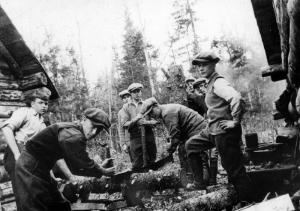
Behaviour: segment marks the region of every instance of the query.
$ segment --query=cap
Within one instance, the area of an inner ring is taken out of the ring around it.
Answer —
[[[126,95],[131,95],[128,90],[124,90],[119,93],[119,97],[122,98]]]
[[[202,63],[216,63],[220,60],[218,56],[216,56],[216,54],[212,52],[202,52],[195,56],[195,57],[192,61],[192,65],[198,65]]]
[[[185,82],[186,83],[190,82],[194,82],[196,79],[192,77],[190,77],[186,79]]]
[[[84,116],[91,120],[92,124],[97,127],[102,127],[107,131],[108,131],[111,125],[108,115],[102,110],[97,108],[89,108],[84,111]]]
[[[30,90],[25,91],[24,94],[25,99],[28,98],[39,98],[43,100],[49,100],[51,93],[51,92],[48,88],[44,87],[40,88],[38,88]]]
[[[143,102],[142,107],[140,112],[142,115],[146,115],[151,111],[153,106],[158,104],[157,100],[153,97],[152,97],[150,98],[149,98],[144,101]]]
[[[129,85],[128,90],[130,92],[131,92],[137,89],[142,89],[143,87],[143,85],[139,83],[133,83]]]
[[[198,78],[193,84],[193,88],[194,88],[199,85],[207,82],[205,78]]]

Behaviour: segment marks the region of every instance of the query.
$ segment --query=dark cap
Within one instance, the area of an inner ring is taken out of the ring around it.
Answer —
[[[130,92],[131,92],[137,89],[143,89],[143,85],[139,83],[133,83],[129,85],[128,90]]]
[[[47,88],[45,87],[41,87],[43,88],[38,88],[30,90],[25,91],[24,94],[25,99],[31,98],[29,99],[35,98],[39,98],[43,100],[49,100],[50,94],[51,96],[51,91]]]
[[[111,125],[108,115],[102,110],[97,108],[89,108],[84,111],[84,116],[89,119],[91,120],[92,124],[96,127],[103,127],[108,132]]]
[[[119,93],[119,97],[122,98],[126,95],[131,95],[128,90],[124,90]]]
[[[202,52],[195,56],[195,57],[192,61],[192,65],[197,65],[205,63],[216,63],[220,60],[218,56],[216,56],[216,54],[212,52]]]
[[[147,115],[151,110],[153,106],[158,104],[157,100],[153,97],[152,97],[150,98],[149,98],[144,101],[143,102],[142,107],[140,113],[143,115]]]
[[[190,77],[186,79],[185,82],[186,83],[190,82],[194,82],[196,79],[192,77]]]
[[[193,88],[194,88],[199,85],[202,84],[204,84],[208,81],[204,78],[198,78],[193,84]]]

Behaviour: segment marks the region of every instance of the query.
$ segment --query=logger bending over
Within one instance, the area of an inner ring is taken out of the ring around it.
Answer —
[[[90,159],[86,150],[86,144],[102,130],[108,130],[110,126],[108,115],[101,110],[96,108],[90,108],[84,111],[83,120],[79,123],[60,123],[54,124],[46,128],[29,140],[16,163],[15,173],[16,193],[16,201],[19,211],[71,210],[69,203],[65,202],[62,197],[55,184],[51,179],[50,172],[57,160],[65,158],[67,163],[78,169],[82,169],[82,173],[88,176],[100,177],[104,175],[110,176],[114,174],[114,167],[106,169],[100,166]]]

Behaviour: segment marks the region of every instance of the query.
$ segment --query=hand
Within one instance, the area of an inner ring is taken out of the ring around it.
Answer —
[[[86,181],[86,177],[74,175],[72,175],[68,180],[68,182],[74,185],[81,184],[82,184]]]
[[[236,127],[238,124],[238,122],[233,120],[221,120],[220,123],[220,127],[224,130],[232,129]]]
[[[126,153],[128,153],[129,149],[129,146],[125,144],[122,146],[122,150]]]
[[[113,176],[115,173],[115,167],[110,167],[112,168],[103,168],[103,175],[108,176]]]

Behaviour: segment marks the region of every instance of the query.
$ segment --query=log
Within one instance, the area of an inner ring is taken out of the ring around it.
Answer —
[[[42,72],[39,72],[31,75],[25,76],[21,79],[19,83],[20,85],[21,90],[29,90],[34,88],[46,86],[47,84],[47,79],[46,75]]]
[[[9,80],[1,78],[0,80],[0,87],[1,91],[3,89],[10,89],[15,90],[19,89],[19,85],[16,80]],[[1,77],[1,74],[0,76]]]
[[[182,187],[179,175],[180,175],[180,167],[174,164],[167,166],[168,170],[164,169],[157,171],[151,171],[144,173],[135,173],[131,175],[127,182],[131,189],[136,191],[141,190],[154,191],[168,189],[177,189]],[[92,193],[100,193],[107,192],[111,193],[121,191],[121,181],[114,182],[111,178],[103,177],[99,179],[95,178],[90,180],[92,187]]]
[[[201,195],[197,194],[194,196],[183,201],[179,203],[174,204],[168,207],[166,210],[179,211],[185,210],[188,211],[218,210],[222,210],[228,207],[238,203],[238,197],[236,191],[231,186],[227,186],[224,188],[207,194]]]
[[[18,90],[1,90],[0,93],[0,100],[3,101],[19,101],[19,102],[23,100],[24,98],[23,92]]]

